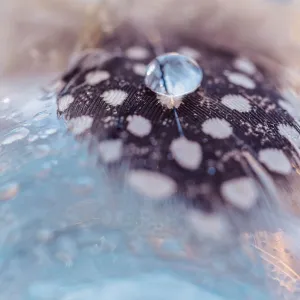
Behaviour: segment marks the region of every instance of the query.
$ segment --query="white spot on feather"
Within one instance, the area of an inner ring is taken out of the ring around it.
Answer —
[[[68,109],[71,104],[73,103],[74,99],[75,98],[71,95],[66,95],[62,97],[61,97],[58,102],[58,110],[61,112],[63,112]]]
[[[194,170],[198,169],[202,159],[202,150],[200,145],[196,142],[187,140],[185,137],[180,137],[174,140],[173,140],[170,146],[170,150],[174,158],[178,164],[182,167],[187,169]]]
[[[105,91],[101,96],[106,103],[113,106],[118,106],[122,104],[127,99],[128,95],[125,91],[121,90],[107,90],[109,91]]]
[[[129,132],[136,136],[141,137],[147,136],[151,131],[152,126],[150,121],[147,119],[141,116],[135,115],[128,117],[129,125],[128,123],[127,129]]]
[[[254,89],[256,85],[254,81],[248,77],[244,75],[239,73],[235,73],[227,72],[226,75],[229,81],[234,84],[245,88],[248,89]]]
[[[205,121],[202,125],[202,130],[205,134],[209,135],[214,138],[218,139],[222,139],[227,138],[232,134],[232,128],[230,124],[226,120],[218,118],[213,118]]]
[[[298,131],[293,127],[289,125],[283,124],[279,124],[278,126],[278,130],[281,135],[287,139],[292,143],[300,147],[300,135]]]
[[[246,58],[240,57],[241,58],[237,58],[234,62],[234,67],[238,70],[242,72],[250,75],[254,75],[256,71],[256,67],[253,63],[253,62]]]
[[[73,118],[68,121],[68,127],[71,132],[76,135],[79,135],[91,128],[93,122],[93,118],[89,116],[83,116],[79,117]]]
[[[122,152],[123,144],[121,139],[117,139],[115,140],[108,140],[100,142],[99,147],[100,156],[105,163],[112,163],[117,161],[121,158],[122,154]]]
[[[132,58],[130,59],[141,60],[148,58],[149,54],[148,50],[142,47],[138,46],[134,46],[128,49],[127,49],[126,53],[127,57]]]
[[[239,208],[243,210],[248,210],[254,206],[257,200],[258,194],[257,187],[255,181],[251,178],[243,177],[240,178],[229,180],[223,183],[221,187],[221,192],[226,201]]]
[[[251,110],[251,106],[249,100],[244,97],[240,95],[233,95],[229,94],[224,96],[221,101],[223,105],[224,105],[233,110],[236,110],[243,113],[244,112],[250,112]]]
[[[290,103],[283,100],[279,100],[278,103],[280,106],[292,116],[295,117],[297,117],[297,109],[294,108]]]
[[[282,150],[278,149],[269,148],[265,149],[264,149],[259,152],[259,161],[263,163],[269,170],[280,174],[286,175],[290,173],[292,169],[291,165],[288,159]]]
[[[157,199],[157,200],[167,198],[171,196],[176,192],[177,188],[175,181],[171,178],[163,174],[157,172],[145,170],[131,170],[127,176],[127,180],[130,186],[138,193],[150,198]]]
[[[85,79],[86,83],[93,86],[94,85],[98,84],[103,81],[107,80],[110,76],[110,74],[106,71],[101,71],[100,70],[96,71],[90,72],[86,75]]]
[[[140,76],[145,76],[147,67],[145,66],[147,65],[141,64],[135,64],[134,63],[133,68],[134,73]]]

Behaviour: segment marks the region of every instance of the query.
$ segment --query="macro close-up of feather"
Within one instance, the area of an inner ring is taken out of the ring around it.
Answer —
[[[300,2],[289,0],[153,0],[11,0],[0,4],[0,171],[0,300],[69,300],[202,299],[213,300],[230,299],[261,300],[300,299]]]

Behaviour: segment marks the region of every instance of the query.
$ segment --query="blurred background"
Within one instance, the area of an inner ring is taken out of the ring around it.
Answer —
[[[154,1],[140,0],[125,0],[121,1],[113,0],[14,0],[2,2],[0,14],[1,20],[0,36],[2,41],[0,62],[2,74],[26,70],[36,70],[43,67],[52,70],[61,70],[66,64],[72,52],[85,47],[91,47],[100,40],[100,32],[107,32],[126,20],[134,23],[137,27],[147,31],[153,27],[157,30],[166,30],[179,31],[191,35],[196,39],[201,39],[212,45],[227,48],[253,56],[258,60],[270,61],[291,66],[296,70],[300,64],[299,51],[300,36],[299,1],[295,0],[241,0],[190,0],[183,2],[179,0],[158,0]]]

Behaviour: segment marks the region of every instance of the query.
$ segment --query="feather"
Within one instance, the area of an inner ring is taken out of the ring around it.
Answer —
[[[295,189],[299,180],[295,171],[299,166],[299,147],[300,129],[296,120],[286,111],[290,104],[282,96],[268,75],[249,60],[221,50],[216,50],[185,35],[162,36],[160,41],[165,52],[174,51],[188,55],[192,55],[203,69],[204,77],[201,88],[183,98],[176,109],[144,86],[144,74],[146,66],[156,55],[152,44],[145,35],[135,31],[132,27],[123,25],[101,43],[101,48],[88,53],[72,64],[68,72],[61,78],[64,85],[58,96],[58,114],[64,116],[70,131],[79,138],[93,136],[100,163],[113,177],[116,171],[122,174],[124,183],[143,198],[153,200],[160,205],[168,200],[185,205],[207,215],[216,224],[210,228],[219,228],[217,224],[222,219],[222,227],[208,232],[222,232],[226,227],[241,231],[239,214],[253,219],[253,214],[268,215],[255,225],[261,229],[269,226],[263,220],[270,220],[273,215],[284,217],[281,209],[283,204],[277,186],[289,186],[289,189]],[[187,215],[191,225],[200,229],[199,218]],[[243,222],[246,227],[254,222]],[[231,213],[235,214],[235,218],[230,218]],[[223,215],[220,219],[214,217]],[[285,202],[290,201],[288,196]]]

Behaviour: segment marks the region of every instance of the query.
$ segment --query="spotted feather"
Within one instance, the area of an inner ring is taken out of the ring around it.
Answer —
[[[162,37],[162,46],[165,52],[175,51],[191,57],[196,60],[203,70],[204,77],[200,88],[176,102],[175,113],[173,107],[165,97],[157,95],[144,85],[145,66],[156,57],[155,47],[144,37],[138,34],[129,34],[122,29],[116,31],[115,35],[105,40],[98,49],[82,57],[62,78],[65,85],[58,97],[58,113],[64,116],[72,133],[77,136],[93,135],[97,142],[100,163],[108,170],[122,170],[122,166],[126,167],[124,181],[128,187],[146,199],[163,200],[170,199],[182,202],[189,207],[212,214],[221,210],[236,210],[243,213],[265,208],[270,204],[276,207],[281,203],[287,186],[293,191],[299,180],[297,172],[299,161],[300,131],[297,119],[286,109],[291,105],[278,90],[271,77],[249,60],[229,53],[207,47],[199,42],[180,36],[170,39]],[[177,129],[179,120],[182,133]]]

